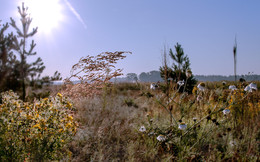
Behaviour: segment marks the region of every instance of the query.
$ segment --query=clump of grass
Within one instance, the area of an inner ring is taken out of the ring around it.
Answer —
[[[140,83],[136,84],[138,83],[117,83],[116,85],[115,83],[115,88],[120,91],[125,91],[129,90],[134,91],[139,91],[141,88]]]
[[[155,96],[150,92],[149,91],[147,92],[143,92],[139,95],[142,96],[146,96],[147,98],[151,98]]]
[[[130,98],[131,99],[126,99],[124,100],[124,104],[128,106],[129,107],[133,107],[138,108],[138,106],[134,101],[134,100]]]
[[[77,103],[78,110],[77,117],[81,124],[79,132],[72,142],[70,147],[73,154],[73,161],[122,161],[127,158],[127,143],[137,137],[134,124],[139,120],[138,117],[140,117],[142,112],[139,111],[133,107],[129,107],[124,104],[124,99],[120,96],[118,96],[110,99],[105,109],[102,108],[102,99],[98,97],[92,99],[88,99],[82,100]]]

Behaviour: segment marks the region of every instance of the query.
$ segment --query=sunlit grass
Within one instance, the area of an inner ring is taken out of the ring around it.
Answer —
[[[1,127],[3,133],[1,146],[13,143],[16,147],[11,148],[18,151],[17,158],[30,160],[40,155],[46,159],[60,159],[62,154],[58,151],[67,150],[63,158],[74,161],[206,161],[259,161],[260,143],[260,123],[259,119],[260,105],[260,95],[259,91],[245,92],[243,84],[229,82],[224,85],[220,82],[205,82],[205,90],[202,91],[195,87],[192,94],[182,93],[176,93],[177,89],[173,88],[167,97],[162,89],[151,90],[149,84],[135,83],[129,83],[107,84],[105,88],[99,89],[98,95],[73,100],[70,102],[58,92],[57,97],[42,99],[33,103],[24,103],[16,98],[12,92],[7,95],[12,100],[3,100],[1,107],[1,119],[5,116],[5,120],[1,120],[3,127]],[[56,151],[42,144],[42,138],[51,141],[55,140]],[[20,127],[18,131],[14,131],[20,123],[14,122],[23,120],[28,123]],[[76,111],[72,114],[65,110],[72,107],[73,102]],[[76,119],[80,123],[76,133],[73,123]],[[239,89],[234,91],[227,88],[234,84]],[[22,133],[24,128],[26,131],[29,127],[30,133]],[[12,115],[5,113],[7,108],[11,111]],[[5,159],[10,158],[11,154],[6,154]],[[7,139],[13,134],[11,142]],[[39,148],[47,150],[43,153]],[[61,113],[55,114],[54,109]],[[26,138],[20,142],[19,138]],[[30,108],[26,110],[26,105]],[[29,141],[39,141],[33,143]],[[61,86],[60,90],[64,91]]]
[[[71,146],[75,161],[90,160],[103,161],[123,160],[130,161],[146,161],[175,160],[179,161],[192,160],[204,160],[221,161],[225,160],[246,161],[258,161],[260,147],[259,143],[260,137],[259,124],[259,92],[254,92],[250,93],[243,91],[242,86],[238,84],[237,87],[241,86],[239,90],[233,91],[228,89],[228,85],[233,83],[223,86],[221,82],[212,83],[211,81],[205,84],[206,91],[193,90],[193,94],[176,93],[173,91],[168,99],[163,92],[159,90],[150,90],[148,84],[141,84],[139,85],[131,83],[117,84],[107,88],[105,94],[108,99],[104,110],[104,96],[97,96],[93,99],[82,100],[78,105],[79,110],[78,117],[81,122],[83,133],[77,135]],[[225,113],[227,109],[231,113]],[[137,85],[139,88],[132,88]]]

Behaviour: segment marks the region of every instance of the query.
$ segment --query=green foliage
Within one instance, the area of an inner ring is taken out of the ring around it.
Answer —
[[[17,68],[17,64],[16,57],[13,53],[12,51],[13,47],[13,41],[14,37],[12,33],[6,34],[5,33],[8,28],[9,28],[9,24],[7,23],[2,25],[0,24],[1,29],[0,27],[0,91],[2,92],[10,89],[17,90],[19,90],[18,89],[20,85],[18,79],[19,73],[16,68]]]
[[[161,76],[167,83],[170,79],[171,80],[175,83],[176,83],[179,81],[185,81],[185,85],[182,86],[178,85],[179,92],[187,91],[187,92],[191,93],[194,86],[197,82],[193,75],[191,74],[188,77],[187,73],[188,71],[191,73],[190,67],[190,62],[188,56],[184,54],[184,52],[180,44],[177,43],[176,47],[175,45],[175,49],[176,53],[174,54],[171,48],[169,54],[169,55],[173,61],[172,67],[169,67],[166,63],[159,69],[160,71]]]
[[[22,88],[22,99],[25,100],[26,93],[25,89],[26,87],[26,83],[30,76],[32,81],[34,80],[34,77],[40,77],[40,75],[45,68],[43,64],[42,60],[39,56],[34,62],[30,63],[27,62],[27,57],[29,57],[37,54],[33,51],[36,45],[34,41],[35,40],[32,40],[29,48],[27,50],[27,43],[28,39],[34,36],[37,32],[37,28],[33,28],[32,31],[29,31],[32,20],[28,14],[27,11],[29,9],[24,7],[24,3],[22,3],[22,7],[18,7],[18,11],[21,17],[21,23],[22,27],[21,29],[17,26],[15,21],[11,18],[10,17],[11,22],[10,25],[16,30],[17,34],[14,38],[13,43],[13,49],[16,51],[20,58],[16,63],[20,73],[19,80],[21,80]]]
[[[51,85],[53,81],[57,81],[62,80],[61,74],[57,71],[55,71],[54,75],[50,77],[51,76],[46,76],[42,77],[39,81],[38,79],[38,84],[40,84],[40,86],[47,85]]]
[[[69,151],[65,147],[76,133],[77,125],[72,115],[73,109],[72,104],[68,100],[58,93],[56,97],[45,98],[40,100],[36,100],[32,103],[24,102],[18,99],[18,95],[11,91],[1,93],[2,102],[0,106],[0,161],[14,161],[18,160],[21,161],[25,160],[33,161],[60,160],[69,156]]]
[[[185,71],[189,70],[190,62],[188,57],[184,55],[184,53],[183,49],[180,44],[176,43],[178,44],[175,46],[176,53],[174,54],[172,50],[173,49],[170,49],[169,54],[171,58],[172,58],[174,62],[173,63],[173,67],[174,71],[179,72],[187,72]]]
[[[20,94],[20,92],[23,100],[24,100],[33,96],[46,96],[47,92],[42,92],[45,94],[39,94],[34,91],[41,89],[45,85],[50,85],[51,81],[58,80],[62,79],[59,72],[57,70],[52,77],[47,76],[40,79],[40,75],[45,68],[42,59],[39,57],[34,61],[30,63],[27,61],[29,56],[30,57],[37,55],[34,51],[36,45],[34,41],[32,40],[29,48],[27,43],[37,32],[37,28],[34,28],[30,33],[30,25],[32,20],[27,12],[28,8],[25,8],[23,3],[22,7],[18,7],[18,11],[21,17],[21,28],[18,27],[15,21],[11,17],[11,23],[7,23],[1,26],[0,30],[0,91],[3,92],[8,90],[12,90]],[[9,27],[10,24],[16,31],[16,36],[12,33],[5,33]],[[31,94],[26,95],[26,89],[29,85],[33,91],[32,90]]]

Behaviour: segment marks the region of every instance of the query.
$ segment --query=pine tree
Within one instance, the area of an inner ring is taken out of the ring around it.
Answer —
[[[29,79],[29,75],[30,76],[32,81],[33,81],[35,76],[40,77],[40,75],[45,68],[43,64],[42,60],[40,57],[36,59],[36,61],[32,63],[28,63],[27,61],[27,57],[31,56],[36,55],[36,52],[33,52],[36,45],[34,41],[35,40],[32,40],[29,48],[27,50],[27,43],[28,39],[34,36],[37,32],[37,28],[33,28],[32,31],[29,31],[32,20],[28,14],[27,11],[29,9],[24,7],[24,3],[22,3],[22,8],[18,7],[18,11],[21,17],[21,21],[22,27],[21,29],[18,28],[14,20],[10,17],[11,21],[10,25],[16,30],[17,34],[14,38],[14,49],[18,54],[20,58],[18,62],[18,68],[20,72],[20,79],[22,86],[22,99],[25,100],[26,92],[26,83]]]
[[[176,54],[175,52],[174,54],[172,49],[169,50],[169,55],[170,57],[173,61],[172,67],[167,66],[160,67],[160,69],[161,77],[167,81],[169,80],[173,80],[176,84],[179,81],[183,80],[187,82],[186,84],[185,91],[190,92],[191,92],[193,88],[197,81],[196,80],[192,74],[189,76],[185,75],[187,71],[191,72],[190,65],[190,61],[187,55],[185,55],[183,49],[180,44],[176,43],[175,48]],[[179,89],[181,90],[179,91],[183,91],[184,86]]]
[[[6,34],[5,33],[9,26],[7,22],[6,24],[1,25],[0,23],[0,89],[1,89],[0,91],[4,91],[9,89],[12,88],[13,90],[17,89],[15,88],[20,86],[18,85],[15,86],[10,83],[15,80],[13,77],[13,71],[15,67],[14,65],[16,60],[16,56],[13,54],[12,49],[13,45],[12,47],[13,38],[14,38],[12,33]]]

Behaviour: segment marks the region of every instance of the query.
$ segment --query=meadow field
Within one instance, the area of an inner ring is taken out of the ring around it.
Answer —
[[[157,90],[150,90],[150,84],[141,83],[137,84],[133,83],[121,83],[109,85],[102,90],[102,94],[89,98],[83,98],[75,102],[76,112],[75,117],[79,123],[78,132],[69,145],[69,149],[72,153],[72,161],[258,161],[260,148],[260,129],[259,117],[260,103],[258,91],[248,92],[244,91],[243,84],[237,83],[238,90],[228,90],[229,85],[234,83],[230,82],[223,86],[221,82],[208,82],[205,86],[205,90],[201,91],[195,86],[191,94],[176,92],[177,85],[172,85],[172,89],[167,96],[162,83]]]
[[[1,126],[1,160],[6,161],[21,159],[25,161],[42,161],[49,160],[72,161],[259,161],[260,143],[260,124],[259,120],[260,100],[260,95],[259,91],[246,92],[243,87],[249,83],[240,83],[228,82],[224,85],[220,82],[205,82],[203,90],[196,86],[191,93],[178,92],[178,85],[172,84],[167,94],[165,86],[162,82],[157,89],[152,90],[149,83],[113,83],[107,84],[94,95],[88,96],[83,92],[75,97],[69,95],[66,85],[45,87],[53,97],[23,103],[16,94],[10,91],[2,93],[1,116],[0,122]],[[227,87],[235,83],[238,90],[231,90]],[[78,84],[73,86],[84,86]]]
[[[136,162],[171,161],[189,162],[206,161],[245,161],[260,162],[260,85],[258,72],[259,64],[259,28],[257,13],[260,11],[255,2],[226,2],[160,1],[156,2],[144,1],[94,1],[80,0],[76,1],[68,0],[23,0],[23,2],[2,1],[0,7],[1,14],[0,21],[0,162],[11,161],[36,162],[49,161],[96,162],[125,161]],[[213,74],[206,76],[193,74]],[[118,62],[129,57],[125,62]],[[162,42],[166,42],[161,49]],[[212,82],[206,82],[210,78]]]

